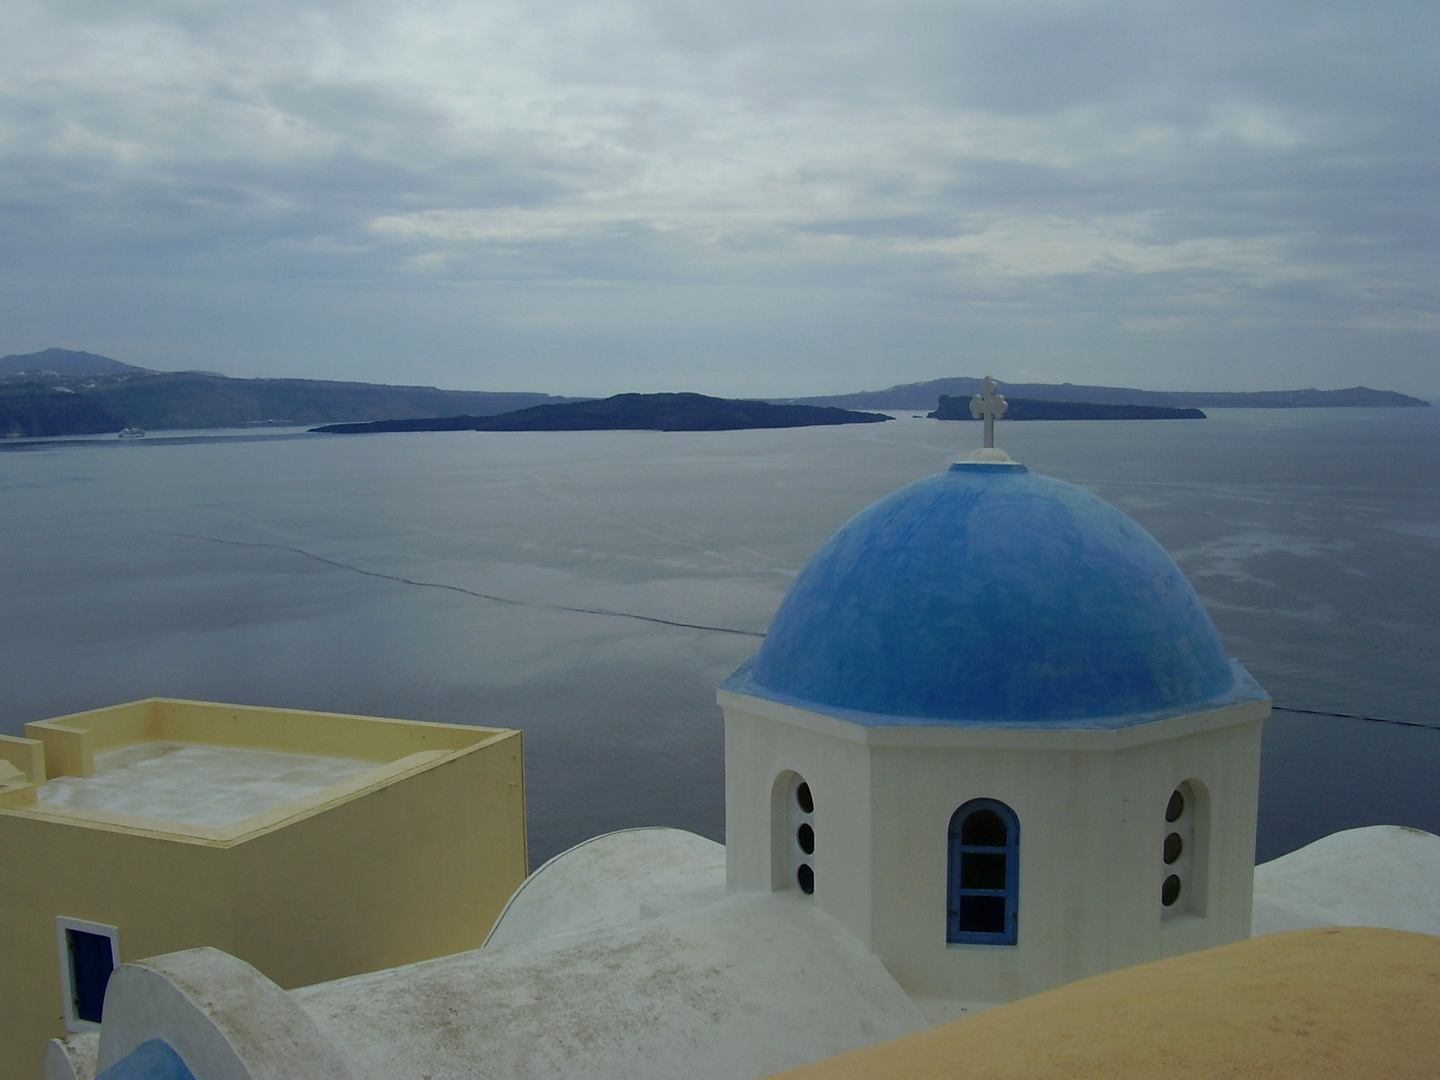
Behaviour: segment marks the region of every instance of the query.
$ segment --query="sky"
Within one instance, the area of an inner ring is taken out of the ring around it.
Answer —
[[[1186,390],[1374,386],[1440,399],[1440,24],[1433,2],[1098,2],[778,0],[6,0],[0,7],[0,355],[64,346],[156,368],[582,394],[672,390],[760,396],[838,393],[961,374]]]

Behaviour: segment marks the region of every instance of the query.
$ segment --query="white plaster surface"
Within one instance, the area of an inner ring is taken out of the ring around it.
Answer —
[[[786,808],[771,797],[777,780],[792,771],[806,778],[814,800],[815,881],[812,902],[848,926],[933,1018],[962,1015],[976,1003],[1009,1001],[1102,972],[1244,939],[1250,932],[1261,730],[1268,700],[1168,717],[1121,730],[1037,730],[914,724],[899,728],[870,728],[821,713],[722,690],[718,696],[726,722],[726,828],[729,889],[738,892],[769,890],[788,831],[775,828]],[[995,798],[1013,809],[1019,821],[1019,930],[1015,946],[947,945],[945,928],[949,821],[957,808],[975,798]],[[1205,796],[1194,806],[1197,871],[1186,887],[1204,916],[1163,920],[1165,810],[1173,791],[1184,782]]]
[[[107,989],[97,1067],[101,1073],[153,1038],[163,1039],[177,1052],[197,1080],[353,1080],[345,1062],[288,994],[248,964],[217,949],[206,947],[168,954],[117,968]]]
[[[991,1009],[1004,1002],[963,1001],[948,999],[930,999],[916,998],[915,1003],[925,1016],[929,1025],[934,1026]]]
[[[1252,936],[1311,927],[1336,926],[1367,926],[1440,935],[1440,837],[1415,829],[1384,825],[1341,831],[1255,868]]]
[[[928,1021],[873,955],[844,927],[814,905],[784,893],[733,895],[703,906],[622,926],[500,945],[291,992],[347,1060],[356,1080],[422,1080],[426,1078],[585,1078],[589,1080],[747,1080],[922,1029]]]
[[[373,762],[206,744],[187,744],[159,741],[127,746],[95,755],[93,775],[86,777],[60,776],[37,788],[38,803],[137,816],[202,827],[224,827],[285,804],[375,767]]]
[[[602,835],[557,855],[531,874],[509,901],[484,945],[494,947],[561,934],[613,928],[691,909],[720,900],[725,892],[725,846],[683,830],[656,827],[625,830]]]
[[[724,848],[678,829],[636,829],[599,837],[550,860],[521,887],[482,949],[285,992],[244,963],[214,949],[199,949],[122,966],[112,982],[97,1065],[103,1069],[150,1037],[166,1038],[201,1080],[415,1080],[519,1078],[748,1080],[868,1045],[987,1007],[989,1003],[938,999],[913,1001],[858,937],[813,901],[792,890],[723,893]],[[1412,829],[1378,826],[1335,834],[1255,870],[1255,934],[1307,926],[1368,925],[1440,935],[1440,837]],[[47,1056],[45,1080],[79,1080],[95,1071],[85,1047],[56,1041]]]
[[[43,1069],[43,1080],[91,1080],[95,1077],[99,1043],[99,1034],[87,1032],[50,1040],[46,1050]]]

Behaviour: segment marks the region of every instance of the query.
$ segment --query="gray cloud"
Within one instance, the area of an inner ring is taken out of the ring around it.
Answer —
[[[1427,8],[1418,5],[1052,3],[793,3],[621,0],[540,4],[431,2],[146,3],[16,0],[0,16],[0,352],[67,344],[143,363],[195,364],[243,374],[299,374],[579,392],[680,386],[736,393],[815,393],[978,370],[1160,386],[1265,386],[1370,382],[1439,397],[1435,31]]]

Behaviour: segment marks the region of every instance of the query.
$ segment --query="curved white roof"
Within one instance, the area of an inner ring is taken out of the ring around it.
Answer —
[[[529,876],[509,901],[484,944],[491,947],[565,933],[616,927],[714,902],[725,895],[725,846],[686,831],[654,826],[614,832],[591,839],[552,858]]]
[[[1252,935],[1311,927],[1357,925],[1440,935],[1440,837],[1420,830],[1386,825],[1341,831],[1255,868]]]
[[[543,866],[517,896],[489,944],[479,950],[292,991],[294,997],[346,1059],[356,1080],[421,1080],[426,1077],[531,1078],[747,1080],[921,1029],[927,1020],[876,958],[840,923],[794,892],[711,896],[724,875],[715,844],[672,830],[642,830],[599,838]]]
[[[241,1054],[247,1075],[274,1074],[270,1062],[306,1059],[306,1076],[319,1069],[354,1080],[438,1080],[446,1078],[525,1080],[750,1080],[923,1029],[927,1020],[875,957],[845,927],[794,890],[715,896],[724,874],[719,844],[673,830],[636,830],[597,838],[549,862],[517,893],[491,942],[479,950],[285,992],[242,962],[210,948],[124,965],[113,981],[102,1041],[118,1054],[156,1037],[181,1050],[189,1066],[210,1059],[190,1045],[201,1036]],[[1378,826],[1336,834],[1255,869],[1255,934],[1303,926],[1368,925],[1440,935],[1440,837],[1404,827]],[[47,1075],[76,1072],[59,1051],[47,1059]]]

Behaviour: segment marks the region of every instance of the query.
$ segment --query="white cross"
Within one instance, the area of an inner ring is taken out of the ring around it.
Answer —
[[[972,417],[984,420],[984,448],[994,448],[994,426],[995,420],[1004,416],[1008,409],[1008,403],[1004,397],[996,393],[997,384],[992,377],[986,376],[982,383],[983,394],[972,396],[970,407]]]

